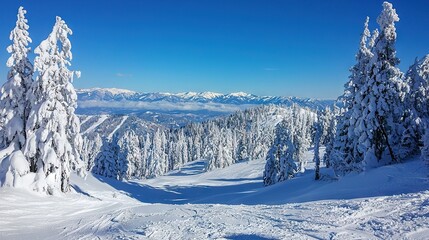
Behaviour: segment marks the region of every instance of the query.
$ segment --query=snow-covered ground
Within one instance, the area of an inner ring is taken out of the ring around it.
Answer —
[[[76,193],[59,196],[46,196],[17,189],[4,188],[0,190],[0,239],[203,239],[392,239],[427,239],[429,235],[429,191],[428,168],[418,159],[401,164],[388,166],[372,170],[365,173],[347,176],[338,181],[326,178],[317,182],[313,180],[314,171],[310,169],[294,179],[268,187],[263,187],[261,177],[264,166],[264,161],[243,162],[227,168],[204,173],[205,161],[193,162],[165,176],[154,179],[139,181],[122,182],[90,175],[86,181],[74,175],[72,181]]]

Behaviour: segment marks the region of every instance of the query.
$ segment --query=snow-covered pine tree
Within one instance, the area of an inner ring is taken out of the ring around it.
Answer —
[[[171,129],[167,132],[166,143],[166,147],[167,165],[167,169],[174,169],[174,165],[175,163],[174,159],[173,150],[175,149],[174,144],[175,146],[174,136],[172,133],[172,129]]]
[[[188,158],[187,154],[188,150],[187,143],[187,139],[184,133],[183,129],[180,130],[179,133],[177,141],[177,147],[178,151],[177,152],[177,156],[179,157],[180,161],[177,161],[177,166],[181,166],[187,162],[188,162]]]
[[[231,156],[230,163],[232,164],[236,162],[238,162],[237,154],[238,152],[238,144],[237,131],[235,131],[231,128],[229,128],[229,131],[232,136],[231,139],[230,143],[231,149],[229,150],[230,158]]]
[[[291,131],[292,141],[294,148],[294,154],[293,159],[298,162],[299,166],[299,171],[304,173],[307,162],[305,155],[308,150],[310,146],[311,138],[311,127],[313,123],[309,111],[305,111],[301,108],[294,104],[292,107],[292,119],[290,120],[291,124],[290,131]]]
[[[150,165],[149,159],[150,159],[151,150],[152,146],[151,147],[152,143],[151,137],[149,133],[146,133],[146,137],[144,139],[141,151],[142,159],[142,168],[140,171],[141,176],[146,177],[150,175],[148,170]]]
[[[294,155],[295,148],[292,142],[293,137],[292,134],[293,130],[290,128],[294,128],[293,127],[288,120],[284,119],[276,126],[276,132],[274,142],[267,154],[265,169],[263,176],[264,185],[266,186],[274,184],[281,181],[284,181],[293,177],[298,172],[298,168],[293,158],[295,154]]]
[[[245,140],[240,139],[237,146],[237,157],[236,157],[238,161],[247,161],[248,159],[248,157],[247,152],[248,154],[246,143],[245,145]]]
[[[266,160],[265,167],[263,174],[263,181],[265,186],[273,185],[277,182],[279,171],[280,173],[279,166],[279,153],[280,149],[279,149],[278,145],[274,144],[273,145],[268,152]]]
[[[421,60],[417,60],[408,70],[405,79],[407,80],[410,87],[410,91],[406,98],[407,110],[406,118],[405,119],[406,129],[402,137],[402,155],[416,153],[419,149],[419,147],[424,145],[425,140],[424,138],[426,126],[429,126],[429,55],[424,56]]]
[[[357,132],[358,132],[359,150],[363,157],[363,161],[359,161],[354,160],[347,165],[346,170],[355,170],[360,171],[364,170],[366,166],[399,162],[401,158],[399,155],[401,136],[404,131],[403,123],[404,110],[403,106],[405,96],[409,90],[408,85],[403,80],[403,75],[397,67],[399,60],[396,56],[395,41],[396,43],[396,33],[395,22],[399,21],[399,18],[391,3],[383,2],[383,10],[377,20],[381,30],[380,34],[375,40],[375,44],[372,50],[373,55],[366,69],[368,75],[364,86],[361,91],[362,97],[360,102],[362,110],[356,122],[358,127]]]
[[[215,123],[214,121],[209,121],[209,122],[206,129],[208,133],[206,136],[207,137],[204,149],[203,157],[208,161],[207,166],[206,165],[207,170],[212,170],[216,168],[220,167],[220,163],[219,154],[221,146],[220,145],[220,132],[219,128]]]
[[[94,163],[94,167],[92,168],[92,172],[99,175],[106,177],[113,178],[118,178],[117,159],[118,155],[117,154],[117,145],[113,143],[106,139],[104,139],[99,153],[95,157]]]
[[[417,116],[422,119],[425,118],[429,118],[429,101],[428,103],[429,95],[429,54],[417,61],[411,66],[406,75],[407,80],[409,81],[410,89],[410,93],[408,98],[410,101],[414,111]]]
[[[95,162],[96,157],[100,151],[103,143],[102,139],[98,133],[96,133],[94,137],[91,139],[85,136],[83,139],[83,142],[81,151],[81,155],[82,159],[86,165],[86,169],[87,171],[91,171],[95,163],[94,160]]]
[[[329,120],[329,124],[326,130],[326,133],[323,144],[325,145],[325,153],[323,157],[323,160],[327,168],[331,167],[330,160],[332,157],[333,148],[334,144],[337,125],[337,119],[339,112],[339,108],[336,106],[334,106],[334,110],[332,111],[327,112],[326,109],[324,115],[326,115]]]
[[[149,175],[147,176],[151,178],[159,176],[166,172],[167,172],[167,158],[164,147],[166,141],[164,132],[160,129],[157,129],[154,134],[152,140],[150,157],[148,161],[149,166],[148,167]]]
[[[313,160],[315,163],[315,180],[319,180],[320,178],[320,155],[319,151],[320,147],[321,139],[323,133],[322,126],[323,126],[320,118],[320,114],[318,114],[318,121],[314,123],[315,134],[314,139],[314,156]]]
[[[295,147],[292,141],[292,132],[289,128],[285,128],[284,143],[284,145],[281,150],[284,151],[281,155],[280,160],[280,171],[279,176],[277,180],[278,182],[287,180],[293,178],[298,171],[298,167],[295,162],[296,161],[292,158],[294,157]]]
[[[327,142],[329,142],[329,137],[330,137],[328,133],[330,125],[330,123],[332,120],[332,112],[330,107],[326,107],[323,111],[322,110],[318,116],[318,121],[320,121],[321,133],[321,140],[320,138],[321,144],[326,145]]]
[[[367,77],[367,66],[372,56],[372,54],[368,45],[368,39],[370,36],[370,32],[368,28],[369,22],[369,17],[367,17],[364,26],[359,45],[359,49],[356,55],[356,63],[350,70],[351,74],[349,77],[349,81],[344,85],[345,89],[343,94],[339,99],[339,101],[343,107],[343,111],[337,118],[338,124],[334,141],[332,145],[333,149],[327,148],[325,156],[325,162],[328,166],[332,164],[337,173],[343,174],[347,165],[354,164],[359,164],[363,159],[362,153],[358,149],[359,140],[357,136],[358,129],[355,128],[359,125],[358,120],[361,115],[362,108],[361,105],[362,97],[361,92]]]
[[[429,167],[429,132],[428,130],[425,130],[423,137],[423,147],[421,149],[421,158]],[[427,129],[429,126],[426,124],[428,124],[427,120],[424,124],[425,129]]]
[[[172,148],[170,154],[171,152],[171,156],[169,156],[173,162],[172,164],[172,168],[176,169],[182,166],[183,162],[183,156],[182,152],[184,143],[183,140],[183,138],[181,138],[183,131],[179,131],[172,137],[172,141],[174,141],[174,144],[171,145]]]
[[[71,30],[61,18],[57,17],[52,33],[36,49],[35,68],[38,72],[38,76],[32,86],[32,91],[30,95],[31,108],[26,127],[27,140],[24,153],[30,161],[30,169],[36,173],[36,180],[35,189],[52,194],[57,190],[68,192],[70,187],[69,180],[71,169],[82,173],[84,165],[81,160],[79,151],[82,144],[82,139],[80,133],[80,121],[74,112],[77,104],[77,96],[72,83],[75,72],[67,69],[71,64],[72,55],[71,50],[71,43],[67,36],[72,34]],[[80,73],[76,72],[78,78]]]
[[[119,172],[119,179],[123,179],[140,178],[141,176],[140,174],[142,166],[141,165],[142,162],[141,157],[142,157],[139,139],[135,132],[132,130],[128,130],[119,138],[118,143],[119,151],[117,161],[122,162],[121,167],[118,172]]]
[[[27,46],[32,42],[28,32],[28,20],[25,18],[26,10],[21,6],[18,11],[16,26],[10,33],[10,39],[13,43],[6,49],[11,55],[7,61],[6,65],[10,68],[7,77],[7,82],[1,87],[0,106],[0,149],[8,147],[11,143],[16,144],[16,149],[21,150],[25,143],[26,139],[25,126],[28,115],[28,108],[29,106],[27,96],[32,83],[33,67],[28,58],[28,53],[31,49]]]
[[[227,128],[223,129],[221,133],[223,137],[221,139],[221,145],[220,150],[222,151],[222,155],[221,164],[218,168],[224,168],[229,166],[233,164],[234,162],[234,158],[236,157],[232,156],[236,153],[234,152],[233,135],[231,129]]]
[[[200,124],[191,124],[192,133],[190,135],[192,143],[190,146],[191,159],[189,160],[194,161],[199,160],[201,159],[202,151],[201,146],[202,148],[202,140],[201,142],[202,136],[201,138],[202,129]]]

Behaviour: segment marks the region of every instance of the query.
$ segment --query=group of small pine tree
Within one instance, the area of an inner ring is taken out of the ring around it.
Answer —
[[[71,45],[68,37],[73,32],[60,17],[56,17],[56,22],[51,33],[34,51],[35,55],[34,66],[29,59],[31,39],[28,32],[29,27],[24,8],[19,7],[16,25],[9,36],[12,43],[6,50],[11,54],[7,62],[9,69],[6,83],[1,87],[0,106],[0,150],[0,186],[28,187],[36,191],[52,194],[58,191],[66,192],[70,190],[69,178],[72,169],[81,172],[82,166],[79,150],[82,143],[80,132],[80,122],[75,113],[77,98],[72,82],[75,74],[79,77],[80,73],[69,70],[72,58]]]
[[[425,161],[429,161],[429,131],[424,131],[429,125],[429,55],[415,62],[405,74],[398,69],[399,60],[396,56],[395,44],[397,39],[395,24],[400,19],[391,3],[384,2],[382,11],[377,20],[381,30],[375,29],[371,34],[368,28],[370,18],[366,19],[358,53],[356,55],[356,64],[350,69],[351,73],[349,80],[345,85],[344,94],[337,99],[341,109],[335,108],[333,113],[328,109],[318,115],[318,119],[313,126],[314,159],[315,163],[315,176],[316,180],[320,178],[320,165],[319,146],[324,143],[326,150],[323,159],[327,167],[333,168],[337,177],[352,172],[361,172],[367,169],[382,165],[398,163],[420,152],[422,157]],[[294,164],[298,159],[291,154],[301,143],[291,141],[294,126],[290,123],[280,123],[278,127],[275,143],[268,154],[264,178],[265,186],[294,177],[297,170]]]
[[[276,126],[274,141],[266,156],[266,163],[263,175],[263,180],[265,185],[270,185],[287,180],[295,176],[296,173],[300,172],[304,172],[307,161],[305,154],[311,143],[312,127],[315,123],[315,119],[314,112],[307,111],[295,105],[292,106],[291,114],[286,115],[282,121]]]

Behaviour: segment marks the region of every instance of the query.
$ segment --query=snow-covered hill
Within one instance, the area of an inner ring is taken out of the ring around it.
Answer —
[[[201,123],[195,123],[179,128],[168,128],[163,125],[143,120],[133,115],[109,115],[81,116],[82,124],[81,130],[84,137],[83,149],[81,153],[82,158],[87,165],[87,169],[92,169],[96,173],[118,179],[147,178],[156,177],[174,169],[181,167],[185,163],[203,158],[209,161],[207,170],[226,167],[239,161],[260,159],[265,157],[272,143],[276,125],[285,118],[295,116],[303,121],[301,125],[307,129],[300,132],[310,139],[310,130],[316,114],[311,111],[297,107],[285,107],[269,105],[234,113],[227,117],[219,118]]]
[[[179,112],[199,112],[205,114],[219,115],[245,109],[259,105],[274,104],[279,104],[289,106],[295,103],[303,107],[316,108],[322,108],[333,105],[334,101],[330,100],[320,100],[308,98],[285,97],[259,96],[242,92],[223,94],[211,92],[204,92],[198,93],[194,92],[176,93],[141,93],[127,90],[111,88],[93,88],[91,89],[82,89],[77,91],[78,97],[78,113],[83,114],[118,113],[144,113],[147,111],[166,112],[170,113]]]
[[[204,173],[204,161],[191,162],[181,168],[156,179],[139,181],[123,182],[91,175],[85,180],[74,176],[71,181],[76,193],[60,196],[47,196],[21,190],[5,188],[0,189],[0,239],[196,239],[426,239],[429,234],[429,184],[426,167],[421,160],[415,159],[405,163],[377,168],[361,174],[349,175],[338,181],[326,179],[321,181],[314,181],[312,167],[305,173],[291,180],[268,187],[263,187],[261,176],[264,165],[262,160],[235,164],[227,168]],[[312,153],[308,152],[307,158],[311,158]]]

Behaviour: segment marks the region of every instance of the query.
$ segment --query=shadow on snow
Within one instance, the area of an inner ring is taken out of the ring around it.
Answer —
[[[429,189],[429,185],[421,179],[427,179],[426,170],[422,161],[414,160],[407,163],[380,167],[364,173],[347,175],[339,180],[314,180],[314,170],[310,169],[294,178],[265,188],[260,178],[220,178],[206,179],[215,186],[203,185],[171,185],[175,182],[159,187],[155,187],[139,182],[123,182],[95,175],[99,180],[108,184],[131,197],[145,203],[176,204],[235,204],[254,205],[261,204],[270,205],[290,203],[298,203],[322,200],[343,200],[359,198],[384,196],[413,193]],[[164,177],[173,176],[182,176],[201,173],[202,164],[198,164],[172,173]],[[225,181],[225,185],[220,184]]]
[[[270,238],[269,238],[262,236],[250,234],[238,234],[234,235],[226,236],[225,238],[229,240],[274,240],[276,239]]]
[[[177,204],[186,204],[190,203],[197,204],[229,204],[232,199],[240,198],[253,193],[258,189],[262,188],[262,180],[255,182],[238,184],[234,185],[218,186],[193,185],[187,186],[177,186],[165,185],[161,188],[154,187],[149,185],[130,181],[128,182],[124,182],[109,178],[93,175],[99,180],[110,185],[119,191],[126,193],[127,195],[140,201],[146,203]],[[221,179],[213,179],[216,181],[224,181]],[[232,181],[230,178],[226,181]]]

